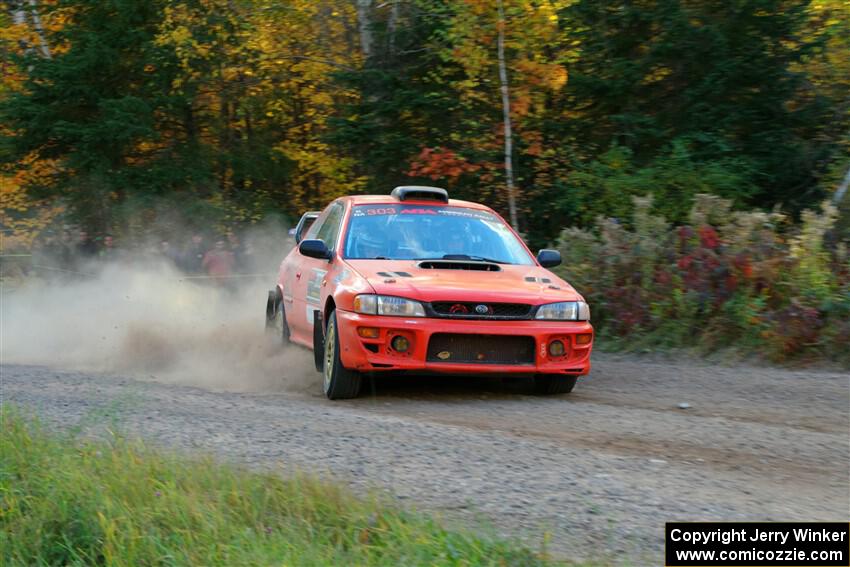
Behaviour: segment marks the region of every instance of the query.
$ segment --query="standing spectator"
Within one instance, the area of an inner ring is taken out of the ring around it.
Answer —
[[[79,258],[84,260],[90,259],[97,255],[97,246],[93,239],[91,238],[86,230],[79,230],[79,238],[76,247],[76,251]]]
[[[190,241],[183,251],[181,265],[182,269],[191,274],[199,274],[203,272],[204,268],[203,263],[206,251],[203,235],[199,232],[194,232]]]
[[[61,237],[57,244],[55,260],[57,268],[64,270],[75,270],[76,268],[75,247],[72,239],[71,234],[68,230],[62,230]]]
[[[33,250],[33,263],[44,266],[56,265],[60,261],[61,255],[61,245],[55,233],[51,230],[44,233],[36,242],[37,244]]]
[[[208,275],[215,278],[225,277],[231,275],[234,267],[234,256],[232,252],[226,249],[226,245],[224,240],[218,240],[215,244],[214,248],[206,253],[203,259],[203,267]]]
[[[234,268],[241,273],[243,270],[243,249],[240,241],[237,235],[232,231],[228,231],[226,235],[227,239],[227,244],[228,250],[232,253],[234,260]]]
[[[118,260],[118,252],[114,245],[114,239],[112,235],[106,234],[103,238],[103,245],[98,254],[101,261],[105,262]]]
[[[252,239],[247,238],[242,246],[240,262],[237,267],[238,272],[247,274],[251,273],[256,269],[257,265],[256,253]]]
[[[177,249],[171,246],[168,240],[163,239],[160,243],[159,248],[159,253],[162,257],[167,259],[176,266],[179,265],[180,259],[180,255]]]

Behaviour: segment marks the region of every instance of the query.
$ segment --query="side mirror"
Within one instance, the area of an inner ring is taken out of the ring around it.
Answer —
[[[299,247],[299,251],[302,255],[320,259],[330,260],[332,256],[324,241],[317,239],[308,239],[300,242]]]
[[[545,268],[554,267],[560,265],[562,261],[560,252],[558,250],[546,249],[541,249],[538,253],[537,260],[540,265]]]

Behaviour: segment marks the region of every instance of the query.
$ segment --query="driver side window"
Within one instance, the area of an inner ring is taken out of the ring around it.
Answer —
[[[302,239],[316,239],[318,230],[324,223],[327,217],[327,215],[323,218],[321,214],[312,224],[308,229]]]

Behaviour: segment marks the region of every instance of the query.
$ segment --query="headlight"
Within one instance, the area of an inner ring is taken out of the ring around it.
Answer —
[[[354,311],[359,313],[395,316],[421,317],[425,316],[424,308],[421,303],[416,301],[398,297],[367,294],[355,296],[354,303]]]
[[[588,305],[582,301],[575,301],[573,302],[562,302],[543,305],[538,308],[535,319],[573,321],[590,321],[590,310]]]

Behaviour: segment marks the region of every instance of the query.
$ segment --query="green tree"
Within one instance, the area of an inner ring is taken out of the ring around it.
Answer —
[[[368,189],[383,193],[396,184],[419,182],[447,186],[453,197],[484,201],[509,217],[509,201],[505,186],[505,110],[500,73],[499,36],[501,31],[513,133],[513,152],[520,226],[528,233],[549,235],[535,240],[540,243],[560,229],[546,211],[540,210],[538,199],[553,188],[551,164],[558,162],[557,150],[543,148],[539,125],[559,118],[559,110],[551,101],[568,79],[564,61],[564,43],[557,29],[556,2],[519,0],[504,1],[504,19],[491,1],[479,0],[461,3],[438,0],[413,0],[388,13],[372,13],[371,55],[360,70],[337,74],[341,83],[358,91],[357,102],[346,106],[334,123],[330,139],[347,153],[358,156],[359,170],[368,178]]]
[[[409,172],[412,159],[425,147],[446,146],[455,148],[464,126],[465,108],[445,83],[452,75],[457,76],[461,70],[444,64],[433,42],[445,32],[446,18],[452,13],[449,5],[429,0],[413,0],[399,9],[391,27],[388,14],[377,13],[372,20],[374,44],[362,68],[335,72],[339,84],[356,92],[358,97],[341,106],[339,115],[332,119],[328,139],[345,153],[356,157],[358,169],[367,179],[366,191],[384,193],[394,186],[411,182]]]
[[[115,0],[93,3],[80,0],[60,0],[44,7],[47,20],[63,19],[63,24],[48,34],[49,44],[56,46],[52,58],[44,57],[38,50],[23,49],[14,57],[18,68],[25,71],[21,86],[0,102],[0,123],[10,125],[3,138],[1,160],[20,169],[48,160],[56,164],[55,174],[29,186],[33,195],[63,199],[76,219],[91,230],[102,231],[141,217],[149,219],[159,211],[176,210],[201,222],[221,220],[252,221],[269,209],[286,209],[286,184],[291,172],[291,159],[274,149],[282,137],[266,104],[274,93],[257,79],[262,62],[261,48],[251,40],[257,35],[247,5],[214,0],[157,1]]]
[[[580,0],[563,12],[564,19],[581,46],[581,55],[572,67],[569,94],[578,119],[560,125],[565,139],[574,139],[600,153],[613,144],[630,149],[639,165],[645,165],[668,151],[674,141],[685,145],[695,161],[745,160],[756,190],[736,196],[736,201],[761,206],[783,203],[797,209],[818,199],[814,174],[835,143],[818,139],[817,131],[824,127],[829,101],[807,87],[804,76],[794,67],[814,46],[802,36],[808,16],[807,2],[776,0],[704,0],[697,2],[666,0],[639,2]]]
[[[21,87],[0,102],[0,122],[7,124],[12,135],[4,136],[0,157],[5,163],[26,164],[25,156],[34,156],[35,160],[59,160],[55,173],[36,189],[38,195],[64,198],[83,222],[96,229],[103,229],[111,223],[112,207],[124,201],[129,193],[154,181],[156,174],[142,158],[140,144],[155,140],[156,83],[146,69],[151,41],[157,30],[157,20],[164,3],[155,1],[111,0],[93,3],[64,0],[45,7],[48,18],[61,11],[66,24],[48,35],[48,43],[55,47],[51,58],[44,57],[38,50],[27,49],[16,56],[18,66],[27,71]]]

